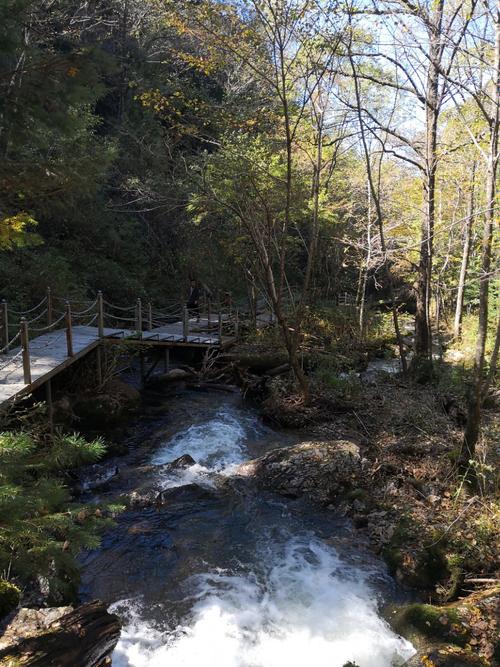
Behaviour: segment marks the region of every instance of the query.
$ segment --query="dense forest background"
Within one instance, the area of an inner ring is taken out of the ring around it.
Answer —
[[[497,362],[500,349],[499,235],[500,85],[500,0],[4,0],[0,0],[0,301],[1,361],[21,365],[33,337],[56,327],[71,340],[71,307],[61,314],[63,300],[92,303],[99,291],[122,312],[147,309],[151,301],[172,319],[184,317],[183,343],[188,341],[186,298],[190,281],[198,281],[217,303],[241,312],[241,320],[228,318],[235,349],[169,373],[165,354],[163,379],[144,374],[144,350],[139,352],[143,381],[164,389],[180,375],[221,391],[236,383],[273,426],[301,429],[327,440],[355,436],[362,449],[362,479],[344,505],[357,527],[373,531],[375,547],[395,574],[430,600],[446,604],[491,583],[498,597],[498,388]],[[98,547],[100,535],[124,507],[111,505],[88,509],[72,497],[76,468],[115,453],[101,438],[106,429],[145,410],[139,390],[117,377],[132,353],[125,342],[112,353],[100,349],[54,379],[29,403],[3,404],[0,453],[0,619],[37,590],[37,604],[74,600],[78,589],[78,553]],[[472,633],[466,664],[492,664],[496,621]],[[443,632],[443,612],[425,605],[422,628]],[[50,287],[60,318],[52,322],[52,300],[42,314],[34,314]],[[369,367],[387,361],[393,374],[371,376]],[[148,414],[170,418],[164,402]],[[468,662],[470,651],[480,652],[482,662]],[[469,625],[477,624],[477,596]],[[33,307],[30,323],[17,318]],[[23,389],[34,389],[25,369]],[[146,322],[138,316],[133,325],[140,331]],[[215,331],[208,317],[205,331]]]
[[[284,90],[296,128],[292,141],[293,171],[291,250],[288,279],[293,285],[303,280],[313,202],[319,104],[324,104],[319,210],[320,242],[313,283],[326,296],[346,291],[358,297],[366,268],[369,294],[387,288],[376,227],[376,203],[370,195],[357,106],[363,109],[364,136],[377,182],[395,282],[407,285],[404,297],[411,304],[418,259],[420,222],[425,206],[425,61],[413,91],[403,77],[425,57],[410,51],[420,32],[409,4],[406,19],[388,3],[376,20],[360,7],[290,3],[290,14],[274,15],[274,28],[260,14],[266,6],[234,5],[123,0],[108,2],[32,2],[20,0],[1,3],[0,210],[4,243],[0,271],[3,296],[16,305],[38,299],[49,284],[58,295],[87,295],[103,288],[113,300],[127,301],[141,294],[159,301],[174,296],[191,276],[215,287],[245,293],[249,279],[258,281],[253,243],[234,211],[248,213],[239,178],[249,199],[258,199],[277,218],[280,198],[285,198],[286,143],[282,98],[273,78],[280,27],[289,60]],[[456,298],[467,220],[474,215],[465,298],[467,309],[478,305],[480,215],[484,208],[484,167],[480,153],[487,145],[486,123],[468,95],[442,91],[436,175],[433,297],[451,311]],[[485,92],[489,84],[487,40],[477,55]],[[394,70],[393,54],[408,49],[407,61]],[[484,12],[478,12],[474,30],[488,32]],[[377,53],[376,35],[383,30],[386,58]],[[467,69],[463,56],[456,56],[457,68]],[[362,100],[356,105],[356,82]]]
[[[38,301],[50,285],[56,297],[87,297],[102,289],[113,302],[129,303],[139,296],[161,304],[172,299],[182,303],[189,279],[199,280],[214,292],[231,290],[241,305],[260,292],[274,312],[295,378],[305,398],[311,393],[299,358],[310,308],[345,301],[355,306],[359,341],[366,336],[369,308],[390,311],[404,371],[407,367],[401,313],[416,316],[411,367],[422,378],[431,377],[435,342],[443,334],[468,340],[475,387],[468,423],[478,424],[484,370],[495,366],[498,353],[496,257],[499,100],[499,9],[495,4],[441,0],[435,4],[387,1],[374,6],[311,1],[173,2],[155,0],[94,2],[12,0],[1,3],[0,177],[1,282],[3,296],[18,308]],[[477,441],[477,426],[465,439]]]

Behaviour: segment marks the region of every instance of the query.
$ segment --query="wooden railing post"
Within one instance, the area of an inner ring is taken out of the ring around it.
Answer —
[[[97,308],[98,330],[98,335],[101,340],[104,336],[104,311],[103,296],[102,291],[98,291],[97,296]]]
[[[24,381],[25,385],[30,385],[32,381],[31,374],[30,361],[29,340],[28,323],[25,317],[21,318],[20,330],[20,334],[22,350],[23,369]]]
[[[67,353],[68,357],[74,356],[73,345],[72,323],[71,308],[70,302],[66,300],[66,333],[67,349]]]
[[[189,316],[188,309],[185,305],[183,308],[183,336],[184,342],[187,342],[189,334]]]
[[[148,331],[152,331],[153,327],[153,315],[152,304],[150,300],[148,303]]]
[[[53,318],[53,310],[52,297],[51,288],[47,286],[47,325],[49,328],[52,324]]]
[[[2,300],[2,348],[5,348],[5,353],[8,353],[9,335],[8,312],[8,304],[6,300]]]
[[[239,332],[239,312],[237,309],[235,312],[234,331],[235,338],[238,338]]]
[[[143,335],[142,328],[142,301],[139,297],[137,300],[137,306],[136,304],[137,312],[136,323],[138,335],[139,338],[142,339],[142,333]]]

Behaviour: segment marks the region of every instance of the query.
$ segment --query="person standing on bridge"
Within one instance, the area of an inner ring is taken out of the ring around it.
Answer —
[[[197,321],[201,320],[200,319],[200,301],[202,294],[202,290],[197,281],[192,280],[190,286],[190,290],[188,298],[186,305],[188,312],[190,316],[196,316]]]

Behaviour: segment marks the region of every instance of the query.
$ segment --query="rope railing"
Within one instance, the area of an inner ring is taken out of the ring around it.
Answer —
[[[38,304],[29,309],[23,310],[16,310],[11,308],[10,311],[12,314],[20,316],[25,316],[34,312],[41,306],[45,304],[47,301],[48,296],[45,296]]]
[[[3,354],[8,352],[18,338],[20,338],[20,331],[18,331],[15,336],[8,341],[0,350],[0,354]]]
[[[105,318],[107,318],[115,320],[121,322],[131,322],[136,323],[136,319],[135,317],[131,317],[117,316],[111,313],[107,312],[106,314],[105,312]]]
[[[59,317],[50,324],[43,327],[38,328],[34,327],[30,327],[30,330],[39,333],[47,333],[53,330],[64,320],[66,316],[66,312],[63,312]],[[29,324],[29,322],[26,323]]]
[[[83,316],[87,314],[92,310],[96,308],[97,304],[97,299],[95,299],[87,308],[81,311],[72,311],[72,316],[75,317],[79,317]]]
[[[62,336],[66,336],[67,356],[74,357],[73,326],[97,327],[99,340],[105,338],[105,325],[111,323],[112,331],[106,334],[112,336],[122,327],[124,337],[171,342],[200,343],[217,341],[221,343],[224,336],[238,336],[239,313],[233,306],[232,298],[225,293],[217,299],[205,298],[201,307],[189,310],[185,303],[176,301],[165,302],[160,309],[148,301],[144,303],[140,297],[132,306],[121,306],[105,300],[100,291],[94,300],[69,300],[54,296],[48,288],[47,294],[36,306],[22,311],[11,309],[6,301],[0,302],[0,355],[6,355],[0,363],[1,383],[17,372],[22,361],[24,384],[31,385],[30,335],[36,334],[37,350],[48,348],[54,343],[54,335],[43,341],[43,335],[60,330],[57,340]],[[174,325],[174,330],[154,331]],[[53,306],[64,303],[64,310]],[[17,344],[21,345],[18,350],[11,351]],[[44,317],[46,321],[45,326],[32,326],[42,324]],[[14,336],[9,335],[12,330],[16,332]],[[75,306],[81,310],[71,310]],[[33,315],[29,320],[27,315]],[[45,306],[41,311],[36,311]]]
[[[9,371],[5,373],[2,379],[4,381],[10,377],[19,370],[18,367],[22,361],[23,353],[21,349],[15,356],[9,357],[7,361],[0,365],[0,372],[2,371],[10,365],[13,365],[13,368]],[[17,362],[19,359],[19,365]]]
[[[135,305],[129,306],[123,307],[125,306],[120,306],[116,304],[114,304],[103,299],[103,304],[111,308],[122,311],[129,311],[134,310],[136,306]]]
[[[42,310],[37,316],[30,320],[28,320],[28,324],[30,324],[30,325],[40,320],[42,317],[47,316],[47,309]]]

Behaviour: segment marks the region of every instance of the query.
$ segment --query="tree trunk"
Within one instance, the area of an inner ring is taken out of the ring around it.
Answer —
[[[469,465],[469,461],[474,459],[481,423],[481,411],[484,391],[483,378],[488,320],[488,304],[491,264],[493,229],[495,219],[496,197],[496,180],[498,165],[499,130],[500,120],[500,0],[497,0],[494,13],[495,33],[494,70],[492,100],[492,114],[490,120],[490,135],[486,189],[486,207],[482,248],[481,274],[479,296],[478,333],[476,344],[473,386],[469,395],[467,420],[459,463],[462,471],[466,471]]]
[[[497,369],[498,358],[500,350],[500,315],[497,320],[497,326],[496,333],[495,342],[490,362],[489,370],[483,393],[485,397],[493,381],[494,381]]]
[[[121,625],[117,616],[108,612],[104,604],[98,601],[82,605],[43,629],[40,634],[24,639],[0,651],[0,667],[6,667],[21,664],[25,667],[97,667],[106,665],[120,636]]]
[[[368,179],[367,186],[368,209],[367,212],[367,248],[366,261],[364,269],[362,282],[360,290],[359,309],[359,319],[360,335],[362,339],[364,335],[365,323],[366,289],[371,260],[371,219],[372,213],[371,208],[372,200],[370,184]]]
[[[365,159],[368,182],[375,209],[380,241],[380,245],[383,256],[383,264],[386,278],[389,288],[394,328],[399,350],[403,374],[407,375],[407,366],[406,355],[399,325],[399,319],[395,296],[393,277],[389,264],[386,244],[385,239],[383,215],[380,198],[380,180],[376,189],[372,169],[369,150],[366,139],[364,122],[361,110],[361,95],[358,77],[352,55],[349,55],[354,81],[354,86],[359,126]]]
[[[458,284],[457,296],[454,323],[454,338],[459,339],[461,332],[461,327],[464,297],[464,291],[469,262],[474,214],[475,182],[475,176],[476,164],[474,161],[472,169],[472,177],[470,194],[465,231],[461,266]]]
[[[425,199],[426,211],[421,227],[420,257],[417,284],[417,303],[415,321],[415,351],[414,363],[417,368],[425,357],[432,363],[432,336],[430,312],[433,248],[433,240],[435,217],[436,180],[437,162],[437,133],[440,108],[439,89],[439,73],[441,54],[441,35],[444,0],[438,0],[429,23],[429,63],[427,76],[426,97],[426,139],[425,162]]]

